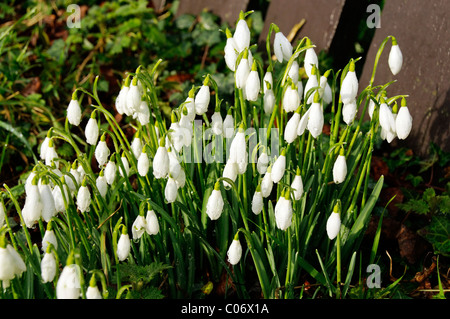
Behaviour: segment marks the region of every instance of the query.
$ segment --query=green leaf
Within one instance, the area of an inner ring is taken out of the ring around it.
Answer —
[[[450,218],[447,216],[434,216],[431,221],[429,225],[425,227],[417,232],[432,244],[436,252],[446,256],[450,256]]]

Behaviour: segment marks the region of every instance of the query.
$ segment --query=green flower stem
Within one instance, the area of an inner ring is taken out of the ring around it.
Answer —
[[[369,86],[372,86],[374,82],[376,72],[379,61],[380,58],[386,44],[391,37],[392,39],[392,36],[389,36],[384,39],[379,48],[376,55],[373,69],[371,77],[369,82]]]
[[[241,111],[242,121],[244,123],[244,127],[247,128],[247,116],[246,111],[247,113],[247,107],[246,102],[243,95],[243,90],[241,89],[237,89],[238,91],[239,98],[239,102],[241,107]]]

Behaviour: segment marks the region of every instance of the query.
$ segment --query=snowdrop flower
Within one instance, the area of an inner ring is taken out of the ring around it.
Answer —
[[[304,61],[304,65],[305,71],[308,77],[310,77],[312,76],[311,71],[314,65],[317,69],[318,67],[318,58],[316,53],[315,52],[314,48],[310,48],[306,50]],[[311,45],[311,42],[308,38],[306,44],[307,46]]]
[[[91,202],[91,195],[89,190],[87,186],[86,185],[86,179],[84,179],[78,191],[77,198],[77,207],[80,212],[85,212],[89,211],[89,207]]]
[[[99,167],[102,167],[107,161],[110,154],[110,151],[107,145],[106,140],[106,133],[104,133],[101,137],[101,138],[96,147],[94,155],[99,165]]]
[[[94,110],[91,115],[90,119],[89,119],[85,129],[86,142],[91,145],[96,145],[98,139],[99,133],[99,129],[97,121],[95,117],[96,112]]]
[[[46,148],[45,157],[45,163],[47,166],[51,166],[55,159],[59,157],[58,156],[54,147],[53,137],[52,139],[51,137],[48,143],[48,147]],[[54,164],[57,165],[57,163]]]
[[[125,154],[124,151],[121,156],[121,162],[122,166],[119,165],[119,174],[123,177],[128,176],[130,172],[130,168],[128,159]],[[122,167],[123,165],[123,169]]]
[[[214,188],[209,197],[208,200],[206,207],[206,212],[210,219],[212,220],[216,220],[221,216],[223,209],[224,203],[220,189],[220,184],[218,180],[215,184]]]
[[[236,42],[231,33],[229,29],[227,27],[226,31],[226,35],[227,39],[226,44],[224,50],[224,58],[227,66],[230,70],[234,72],[236,68],[236,63],[238,55],[238,51]]]
[[[133,138],[131,145],[130,144],[132,152],[136,159],[139,158],[143,148],[143,144],[141,140],[139,131],[138,131]]]
[[[261,185],[259,184],[256,189],[251,202],[252,206],[251,208],[253,213],[258,216],[261,212],[263,207],[263,197],[261,193]]]
[[[341,183],[345,180],[347,173],[347,167],[346,160],[343,148],[341,148],[340,153],[337,158],[334,164],[333,169],[333,179],[335,184],[339,184]]]
[[[136,117],[140,124],[143,126],[147,125],[149,123],[150,111],[148,105],[148,104],[145,100],[141,100],[139,107],[139,111],[135,113],[136,115]]]
[[[348,125],[351,125],[353,122],[356,116],[357,110],[356,100],[352,100],[352,101],[343,104],[342,110],[342,114],[344,122]]]
[[[242,254],[242,247],[239,240],[238,236],[237,232],[227,252],[227,254],[228,260],[230,264],[235,265],[240,261]]]
[[[176,152],[180,152],[183,146],[187,144],[185,140],[185,136],[188,132],[187,131],[189,130],[184,130],[184,128],[180,127],[179,123],[178,123],[174,113],[172,115],[172,120],[171,124],[169,128],[168,137],[170,137],[169,143],[168,144],[173,146]]]
[[[276,31],[274,41],[274,52],[277,59],[281,64],[284,60],[288,61],[292,55],[293,48],[291,44],[284,34],[277,28],[276,27]]]
[[[245,49],[243,56],[238,65],[235,73],[235,77],[236,87],[239,89],[244,89],[246,84],[247,79],[251,71],[248,58],[248,49]]]
[[[283,96],[283,101],[282,101],[285,112],[291,112],[296,111],[300,104],[300,98],[298,94],[297,86],[291,81],[291,84],[288,84],[288,85]]]
[[[330,72],[330,70],[328,70],[325,74],[320,77],[320,83],[319,81],[320,90],[320,94],[325,104],[330,104],[332,101],[333,96],[332,95],[332,91],[327,79]]]
[[[57,299],[77,299],[81,296],[80,274],[80,270],[78,266],[74,262],[74,257],[72,251],[68,258],[66,265],[63,269],[59,277],[56,287],[56,295]]]
[[[272,69],[270,65],[264,75],[263,79],[263,83],[266,83],[270,85],[263,85],[263,93],[266,93],[266,91],[272,89],[273,85],[273,80]]]
[[[165,191],[165,198],[168,203],[172,203],[176,201],[178,188],[176,183],[173,177],[169,176],[169,177],[166,184]]]
[[[277,227],[281,230],[286,230],[292,223],[293,210],[290,198],[290,194],[288,190],[284,193],[283,191],[277,202],[274,210],[276,222]]]
[[[187,112],[187,117],[190,122],[192,122],[195,118],[196,114],[195,101],[195,87],[191,87],[193,88],[189,91],[188,96],[184,102],[183,106],[186,108]]]
[[[40,148],[40,152],[39,154],[41,159],[45,161],[45,159],[48,147],[49,142],[51,138],[51,134],[52,130],[51,128],[47,133],[47,134],[42,143],[41,144]]]
[[[293,83],[297,85],[299,80],[299,65],[297,61],[298,60],[294,60],[290,68],[288,73],[288,77],[292,80]]]
[[[340,216],[340,201],[338,200],[337,204],[334,206],[333,211],[329,217],[326,224],[326,228],[327,234],[330,240],[333,240],[338,234],[340,230],[341,223]]]
[[[182,169],[181,169],[178,175],[175,179],[176,185],[177,183],[177,188],[179,189],[184,187],[186,179],[186,175],[184,170]]]
[[[145,146],[142,150],[141,154],[139,156],[137,163],[137,167],[139,175],[144,176],[146,176],[149,170],[150,164],[149,158],[147,153],[146,152],[146,148]]]
[[[266,173],[269,162],[269,158],[267,152],[264,150],[258,158],[257,163],[257,169],[258,173],[262,175]]]
[[[55,279],[57,266],[56,263],[56,259],[53,252],[49,249],[50,250],[46,250],[40,264],[41,268],[41,272],[42,282],[44,283],[51,282]]]
[[[376,104],[375,103],[371,98],[368,106],[368,112],[370,119],[372,119]]]
[[[257,70],[256,62],[254,61],[250,72],[248,76],[246,81],[245,86],[246,99],[249,101],[256,101],[258,98],[260,90],[260,81],[259,74]]]
[[[390,69],[393,75],[397,75],[400,71],[403,63],[403,56],[401,51],[397,43],[396,37],[392,37],[392,46],[389,54],[388,63]]]
[[[139,111],[139,107],[141,102],[141,94],[138,87],[138,80],[136,76],[135,76],[132,81],[130,87],[126,96],[126,101],[127,107],[130,111],[131,115],[132,114]]]
[[[130,253],[131,249],[131,244],[129,235],[127,230],[126,227],[122,227],[122,231],[118,241],[117,244],[117,252],[116,250],[117,257],[119,261],[123,261],[127,259]]]
[[[242,124],[241,124],[236,135],[235,136],[230,146],[230,151],[229,160],[233,163],[237,164],[237,169],[239,174],[243,174],[245,172],[248,161],[248,154],[246,148],[246,142],[244,129]]]
[[[395,132],[396,126],[396,125],[392,111],[385,101],[382,97],[380,101],[381,102],[380,106],[379,115],[379,121],[380,125],[385,132],[391,132],[389,131]]]
[[[399,139],[406,139],[410,133],[412,128],[412,117],[410,114],[408,107],[406,106],[406,102],[405,98],[402,98],[401,106],[398,112],[396,119],[396,132]]]
[[[300,120],[297,129],[297,135],[299,136],[303,135],[304,132],[307,127],[308,122],[309,118],[309,114],[310,110],[309,108],[303,115]]]
[[[293,142],[297,136],[297,132],[298,126],[300,119],[300,111],[301,107],[300,106],[297,110],[291,117],[286,124],[285,130],[284,133],[284,137],[285,141],[289,144]]]
[[[72,98],[67,108],[67,118],[69,123],[73,125],[77,126],[80,124],[82,116],[82,112],[76,95],[76,91],[72,94]]]
[[[52,221],[50,221],[47,225],[47,226],[46,230],[42,239],[42,248],[41,246],[42,252],[46,252],[48,248],[49,245],[51,244],[55,250],[58,248],[58,244],[56,236],[53,230]]]
[[[164,138],[161,138],[160,142],[160,146],[158,148],[153,160],[153,174],[156,179],[165,178],[166,178],[169,173],[170,164],[169,159],[168,153],[166,148]]]
[[[41,218],[43,206],[41,199],[39,189],[35,178],[32,183],[29,187],[26,195],[25,202],[24,206],[22,210],[22,214],[25,224],[28,228],[32,228],[35,224]]]
[[[238,174],[238,165],[234,162],[230,160],[228,160],[224,168],[222,177],[232,180],[233,182],[235,181]],[[231,186],[225,179],[223,182],[224,187],[227,189],[231,188]]]
[[[102,299],[102,296],[96,282],[95,277],[95,273],[94,273],[91,278],[89,286],[87,289],[86,294],[86,299]]]
[[[136,240],[142,237],[142,235],[146,232],[148,232],[148,226],[146,218],[140,213],[136,218],[132,225],[132,234],[133,240]]]
[[[212,116],[211,119],[211,126],[212,130],[215,135],[222,135],[223,131],[223,121],[220,112],[216,110]]]
[[[309,113],[309,117],[307,125],[307,127],[313,137],[316,138],[322,133],[324,122],[324,117],[322,107],[319,101],[319,95],[317,91],[315,94],[313,103],[311,105]]]
[[[130,87],[131,77],[129,74],[120,90],[115,102],[116,109],[118,113],[122,115],[122,114],[126,113],[126,115],[130,115],[128,114],[129,112],[127,106],[127,97]]]
[[[64,200],[64,196],[67,202],[68,200],[69,202],[69,198],[71,195],[71,191],[70,189],[65,182],[65,178],[64,175],[61,179],[62,187],[59,185],[57,185],[53,188],[52,193],[54,199],[56,212],[65,212],[66,210],[66,204]]]
[[[314,98],[315,94],[315,90],[310,92],[311,89],[315,88],[316,91],[318,86],[319,88],[319,83],[317,77],[318,69],[314,66],[312,66],[311,73],[311,75],[306,83],[303,94],[304,94],[304,99],[307,100],[306,104],[309,104],[313,103]]]
[[[175,152],[173,152],[171,148],[168,149],[169,165],[169,173],[172,177],[173,179],[177,179],[182,170],[182,168]]]
[[[303,193],[303,183],[302,178],[300,174],[300,170],[301,169],[297,168],[296,174],[291,184],[291,187],[293,191],[293,195],[295,200],[299,200],[301,197]]]
[[[273,186],[272,173],[271,174],[272,169],[271,166],[269,166],[261,182],[261,193],[263,197],[263,198],[267,198],[270,194],[272,190]]]
[[[16,277],[21,275],[26,269],[26,266],[23,261],[21,257],[15,249],[9,244],[7,244],[5,236],[1,234],[0,239],[0,280],[4,289],[10,286],[10,281]]]
[[[112,185],[115,179],[117,170],[115,162],[111,159],[110,159],[107,164],[104,170],[104,174],[107,182],[109,185]]]
[[[195,97],[194,102],[195,110],[197,115],[202,115],[207,111],[210,100],[210,96],[209,79],[210,75],[208,74],[205,79],[200,89],[197,93]]]
[[[251,34],[247,23],[245,20],[245,18],[244,14],[241,10],[240,14],[239,19],[237,23],[233,37],[236,44],[237,49],[239,53],[243,51],[244,49],[249,47],[250,43]]]
[[[43,178],[42,182],[38,187],[40,195],[42,206],[42,211],[41,215],[44,220],[44,221],[49,222],[52,217],[56,215],[56,210],[54,198],[47,178]]]
[[[284,174],[286,166],[286,158],[285,154],[286,150],[284,148],[281,152],[280,156],[276,159],[272,167],[271,175],[273,183],[278,183],[282,178]]]
[[[357,77],[355,71],[355,64],[354,60],[351,60],[348,71],[344,78],[342,82],[340,93],[342,102],[345,104],[350,102],[356,99],[358,91],[358,86],[359,86]]]
[[[108,184],[104,175],[104,173],[103,169],[102,169],[99,174],[99,175],[96,180],[96,186],[100,194],[103,198],[105,198],[107,193],[108,188]]]
[[[230,138],[233,136],[234,130],[234,119],[231,113],[232,109],[230,108],[227,112],[227,114],[223,122],[222,130],[225,137],[226,138]]]
[[[147,209],[146,219],[147,227],[147,231],[149,235],[155,235],[159,233],[159,224],[158,219],[154,211],[154,209],[153,211],[149,205],[148,211]]]
[[[273,91],[270,84],[268,82],[264,82],[264,87],[269,87],[270,85],[270,88],[267,88],[265,92],[264,93],[263,101],[264,105],[264,110],[265,114],[271,114],[273,111],[275,104],[276,99]]]

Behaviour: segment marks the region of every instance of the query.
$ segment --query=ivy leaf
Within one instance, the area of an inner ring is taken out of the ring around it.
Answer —
[[[446,216],[434,216],[431,221],[429,225],[425,227],[418,231],[419,234],[432,244],[436,252],[446,256],[450,256],[450,232],[449,234],[450,226],[450,219]]]

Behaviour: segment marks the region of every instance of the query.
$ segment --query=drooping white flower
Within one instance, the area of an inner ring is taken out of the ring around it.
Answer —
[[[285,141],[289,144],[293,142],[297,136],[297,132],[298,126],[300,119],[300,106],[297,111],[293,114],[286,124],[285,130],[284,133],[284,137]]]
[[[134,77],[132,81],[128,92],[126,96],[126,100],[127,108],[130,110],[131,114],[132,114],[139,111],[139,109],[141,101],[141,94],[138,87],[138,83],[137,77]]]
[[[273,78],[272,69],[269,67],[264,75],[263,80],[263,93],[265,94],[267,90],[272,90],[273,86]]]
[[[151,235],[155,235],[159,233],[159,224],[158,219],[154,211],[150,208],[149,208],[146,215],[147,229],[148,234]]]
[[[325,104],[330,104],[332,101],[333,96],[332,95],[332,91],[327,79],[327,75],[322,75],[320,78],[319,87],[320,85],[320,94]]]
[[[210,89],[208,84],[209,82],[209,75],[207,75],[200,89],[197,93],[194,101],[195,111],[197,115],[202,115],[207,111],[210,100]]]
[[[208,201],[206,207],[206,212],[210,219],[212,220],[216,220],[221,216],[223,209],[224,203],[220,189],[220,183],[217,181],[208,199]]]
[[[137,114],[137,119],[142,126],[148,125],[150,117],[150,112],[148,104],[145,100],[140,101],[139,110],[136,114]]]
[[[101,137],[101,138],[96,147],[94,155],[99,165],[99,167],[102,167],[107,161],[110,154],[110,151],[107,145],[106,140],[106,136],[104,133]]]
[[[238,235],[236,234],[227,252],[227,254],[228,260],[230,264],[235,265],[240,261],[242,254],[242,247],[238,238]]]
[[[10,287],[10,281],[17,276],[19,276],[26,270],[26,266],[22,258],[19,254],[11,245],[6,243],[6,239],[3,235],[0,239],[0,280],[4,289]]]
[[[139,175],[144,176],[146,176],[148,172],[150,167],[150,163],[148,155],[146,152],[146,148],[144,147],[140,155],[139,156],[137,163],[137,167]]]
[[[57,269],[56,260],[53,252],[47,252],[46,250],[40,264],[41,268],[41,273],[42,281],[43,283],[52,282],[54,279],[56,275],[56,267]]]
[[[108,188],[108,184],[104,175],[104,173],[102,169],[101,171],[99,174],[99,175],[96,180],[96,186],[100,194],[103,198],[105,198],[107,193]]]
[[[39,154],[40,154],[40,158],[45,161],[45,157],[47,152],[48,145],[51,138],[51,131],[49,131],[41,144]]]
[[[128,159],[125,153],[123,152],[120,159],[122,165],[119,165],[119,174],[123,177],[128,176],[130,172],[130,168]],[[123,169],[122,167],[123,165]]]
[[[324,122],[324,117],[322,107],[320,103],[319,102],[318,92],[316,92],[315,95],[314,100],[309,110],[309,116],[307,126],[307,128],[310,132],[313,137],[316,138],[322,133]]]
[[[51,222],[47,224],[47,228],[42,239],[42,248],[41,246],[42,252],[46,252],[49,245],[49,244],[53,245],[54,249],[57,249],[58,247],[58,242],[55,233],[52,228],[52,224]]]
[[[86,291],[86,299],[102,299],[102,296],[98,287],[95,283],[91,285],[90,284]]]
[[[175,181],[177,185],[178,189],[183,188],[185,184],[186,179],[186,175],[184,169],[181,169],[178,175],[175,179]]]
[[[276,98],[272,89],[267,89],[265,93],[264,94],[263,103],[264,101],[264,110],[265,114],[271,114],[273,111],[275,104]],[[266,84],[268,83],[264,82],[264,86],[268,85]]]
[[[288,61],[292,55],[293,48],[291,44],[284,34],[281,31],[277,30],[278,32],[275,33],[274,44],[274,52],[277,59],[280,63],[284,60]]]
[[[67,116],[68,122],[72,125],[78,126],[81,123],[82,113],[80,105],[76,97],[75,91],[70,102],[67,108]]]
[[[136,240],[140,238],[144,233],[148,231],[148,226],[146,218],[143,215],[139,214],[134,221],[132,225],[132,234],[133,240]]]
[[[299,122],[297,129],[297,135],[299,136],[303,135],[304,132],[307,127],[308,122],[309,118],[310,107],[302,116]]]
[[[130,87],[130,74],[125,80],[123,85],[120,90],[115,102],[116,109],[119,114],[129,113],[127,110],[127,95],[129,91]]]
[[[303,193],[303,182],[302,178],[300,174],[300,170],[298,168],[297,171],[293,181],[292,180],[291,186],[295,200],[299,200],[301,197]]]
[[[133,138],[131,145],[130,144],[132,152],[136,159],[139,158],[143,148],[143,144],[139,134],[139,132],[137,132],[135,136]]]
[[[341,98],[342,103],[346,104],[356,99],[357,96],[359,83],[355,72],[355,61],[351,60],[348,71],[343,80],[342,83],[340,92]]]
[[[230,138],[233,136],[234,132],[234,119],[231,113],[231,107],[230,110],[227,114],[223,122],[223,124],[222,128],[225,138]]]
[[[337,158],[334,164],[333,169],[333,177],[334,183],[338,184],[342,183],[345,179],[347,174],[347,165],[346,160],[343,149],[341,149],[340,153]]]
[[[304,65],[305,71],[308,77],[311,77],[312,74],[311,73],[312,68],[314,65],[317,69],[319,67],[318,62],[318,58],[316,53],[315,52],[314,48],[310,48],[306,50],[304,61]],[[306,44],[309,45],[311,44],[310,40],[308,39]]]
[[[39,191],[38,186],[35,182],[34,184],[30,185],[27,191],[25,202],[24,206],[22,210],[22,215],[27,228],[33,227],[41,217],[43,206],[40,196],[40,192]]]
[[[304,98],[307,102],[305,103],[309,104],[313,103],[315,94],[318,90],[319,84],[317,77],[317,73],[318,71],[317,69],[314,65],[311,70],[311,75],[306,83],[303,93],[304,94]]]
[[[327,220],[326,227],[327,234],[330,240],[333,240],[338,234],[340,230],[341,223],[340,214],[340,202],[338,201],[333,210],[333,211]]]
[[[109,160],[105,168],[104,173],[106,180],[109,185],[112,185],[114,181],[116,176],[117,168],[115,162],[111,160]]]
[[[177,197],[178,188],[176,183],[174,179],[170,176],[167,181],[165,189],[165,198],[168,203],[174,203]]]
[[[245,86],[245,90],[246,98],[249,101],[256,101],[258,98],[260,91],[261,85],[258,70],[257,72],[256,62],[253,62],[250,73],[249,74],[246,80]]]
[[[248,51],[247,48],[244,52],[242,59],[240,60],[235,73],[235,83],[237,88],[240,89],[244,89],[246,84],[247,79],[250,73],[251,69],[248,58]]]
[[[74,263],[70,263],[65,266],[62,271],[58,279],[56,287],[56,293],[57,299],[79,299],[81,294],[80,275],[80,271],[78,266]]]
[[[153,174],[156,179],[165,178],[166,178],[169,173],[170,164],[169,159],[168,153],[164,143],[164,139],[162,138],[161,137],[160,145],[158,148],[153,160]]]
[[[291,112],[296,111],[300,104],[300,98],[298,94],[297,86],[293,83],[292,82],[289,86],[289,83],[284,93],[282,102],[284,111],[287,112]]]
[[[292,224],[293,210],[291,201],[289,195],[289,191],[285,192],[287,193],[281,195],[276,204],[274,210],[277,228],[284,231],[285,230]]]
[[[175,152],[174,153],[170,147],[168,151],[169,163],[169,173],[172,177],[172,178],[176,180],[183,169],[182,168]]]
[[[293,83],[297,85],[299,80],[299,65],[297,61],[298,60],[294,60],[288,72],[288,76],[292,81]]]
[[[263,206],[263,197],[261,191],[261,187],[262,186],[258,185],[252,198],[252,203],[251,201],[252,206],[251,207],[252,211],[255,215],[259,215],[261,213]]]
[[[224,58],[227,66],[230,70],[234,72],[236,68],[236,63],[238,56],[238,48],[236,42],[231,33],[229,29],[227,27],[226,32],[227,40],[224,49]]]
[[[131,243],[130,238],[127,231],[125,227],[123,227],[122,232],[117,243],[117,252],[116,250],[118,261],[123,261],[127,259],[130,253],[131,249]]]
[[[271,176],[273,183],[278,183],[282,178],[284,174],[286,167],[286,161],[285,150],[284,148],[281,152],[280,156],[276,159],[272,166],[271,175]]]
[[[234,182],[235,181],[238,174],[238,165],[234,162],[230,160],[228,160],[224,167],[223,174],[222,176],[231,180]],[[223,184],[226,189],[231,188],[231,185],[225,180],[224,179]]]
[[[78,191],[76,202],[77,202],[77,207],[80,212],[85,212],[89,211],[89,207],[91,202],[91,195],[89,189],[86,185],[86,181],[84,180]]]
[[[85,129],[86,142],[91,145],[96,145],[99,135],[99,129],[97,121],[95,117],[95,111],[94,111],[89,119]]]
[[[237,164],[237,170],[239,174],[243,174],[245,172],[248,162],[248,155],[247,151],[245,135],[244,131],[243,126],[240,126],[238,131],[235,136],[230,146],[229,162]]]
[[[272,190],[273,186],[273,183],[271,171],[271,166],[269,166],[261,182],[261,193],[263,197],[263,198],[267,198],[270,194]]]
[[[266,173],[268,165],[269,165],[269,159],[268,155],[266,151],[263,151],[258,158],[257,163],[257,169],[258,173],[262,175]]]
[[[409,135],[411,131],[412,127],[412,116],[411,116],[408,108],[406,105],[406,101],[403,97],[402,102],[402,104],[398,112],[396,119],[396,132],[399,139],[406,139]]]
[[[392,46],[389,54],[388,63],[390,69],[393,75],[397,75],[400,71],[402,67],[403,61],[403,56],[401,51],[395,38],[393,36],[392,38]]]
[[[351,125],[353,122],[356,116],[357,110],[356,100],[352,100],[352,101],[343,104],[342,110],[342,114],[344,122],[348,125]]]
[[[385,132],[391,132],[389,131],[395,132],[396,128],[396,125],[392,111],[388,105],[386,103],[382,97],[381,101],[379,113],[379,121],[380,125]]]
[[[212,130],[215,135],[222,135],[223,131],[223,121],[220,112],[216,111],[215,111],[211,118],[211,126]]]
[[[52,164],[58,156],[58,155],[55,149],[54,144],[53,138],[51,138],[48,143],[48,147],[46,148],[45,155],[45,164],[48,166],[52,166]],[[57,165],[57,163],[54,164]]]
[[[239,19],[237,23],[233,37],[236,44],[236,45],[238,52],[242,52],[244,49],[249,47],[250,43],[251,34],[247,23],[244,18],[244,17],[241,11],[241,13]]]
[[[41,215],[45,222],[51,221],[49,220],[57,214],[56,210],[54,198],[52,193],[52,189],[51,189],[47,179],[45,177],[40,185],[38,186],[41,200],[42,204],[42,211]]]

